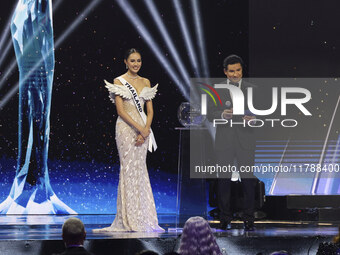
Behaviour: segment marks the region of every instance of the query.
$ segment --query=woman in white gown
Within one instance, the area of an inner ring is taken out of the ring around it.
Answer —
[[[146,164],[147,149],[152,150],[152,145],[156,146],[150,126],[153,118],[153,107],[151,99],[155,97],[157,90],[157,85],[151,88],[149,80],[138,75],[142,63],[140,53],[135,49],[130,49],[125,56],[124,61],[128,70],[126,73],[114,79],[114,85],[105,81],[107,90],[109,90],[111,101],[115,103],[117,111],[119,116],[116,123],[116,142],[119,154],[120,164],[120,170],[117,200],[117,214],[111,226],[103,229],[95,229],[94,232],[99,232],[141,231],[145,232],[164,231],[158,224],[154,200]],[[146,103],[147,115],[144,114],[144,105]],[[136,110],[140,102],[140,111]]]

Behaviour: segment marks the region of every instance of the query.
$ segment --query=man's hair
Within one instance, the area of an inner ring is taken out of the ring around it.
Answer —
[[[223,66],[226,70],[228,67],[228,65],[232,65],[235,64],[240,63],[242,67],[243,70],[244,68],[244,63],[241,57],[238,56],[233,54],[234,55],[230,55],[224,59],[223,64]]]
[[[84,225],[81,220],[77,219],[78,218],[71,217],[65,221],[62,227],[62,233],[63,239],[66,243],[71,244],[77,244],[84,241],[86,234]]]

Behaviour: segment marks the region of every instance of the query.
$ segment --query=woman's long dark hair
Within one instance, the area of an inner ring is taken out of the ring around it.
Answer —
[[[124,55],[124,59],[127,60],[131,54],[136,53],[140,54],[141,55],[140,51],[134,48],[130,48],[132,49],[128,49],[125,53]]]

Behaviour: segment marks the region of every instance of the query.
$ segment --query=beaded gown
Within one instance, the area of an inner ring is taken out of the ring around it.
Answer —
[[[138,132],[135,128],[126,123],[121,117],[118,117],[116,124],[116,130],[115,137],[120,159],[120,169],[117,199],[117,214],[111,226],[106,228],[93,230],[96,232],[120,232],[133,231],[144,232],[163,231],[165,230],[158,226],[158,222],[156,210],[148,173],[146,165],[146,160],[149,138],[140,146],[135,145]],[[111,84],[105,81],[110,94],[109,97],[113,103],[116,95],[121,96],[123,100],[123,107],[133,120],[142,125],[145,125],[135,105],[131,94],[127,88],[121,85]],[[156,94],[158,85],[151,88],[144,87],[139,95],[143,109],[146,101],[154,98]]]

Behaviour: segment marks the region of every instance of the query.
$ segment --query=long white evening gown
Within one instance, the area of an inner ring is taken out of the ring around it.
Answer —
[[[152,190],[146,165],[146,158],[149,138],[140,146],[135,145],[138,132],[135,128],[126,123],[122,118],[118,117],[116,124],[116,142],[119,154],[120,164],[120,170],[117,199],[117,214],[111,226],[103,229],[95,229],[94,232],[118,232],[133,231],[144,232],[163,231],[165,230],[158,226],[158,222]],[[123,106],[125,111],[130,115],[132,119],[144,126],[144,123],[134,103],[130,92],[125,86],[113,84],[106,82],[106,87],[109,91],[111,101],[114,102],[115,95],[120,95],[123,99]],[[157,91],[157,85],[151,88],[146,87],[141,91],[139,96],[143,107],[145,102],[154,98]]]

